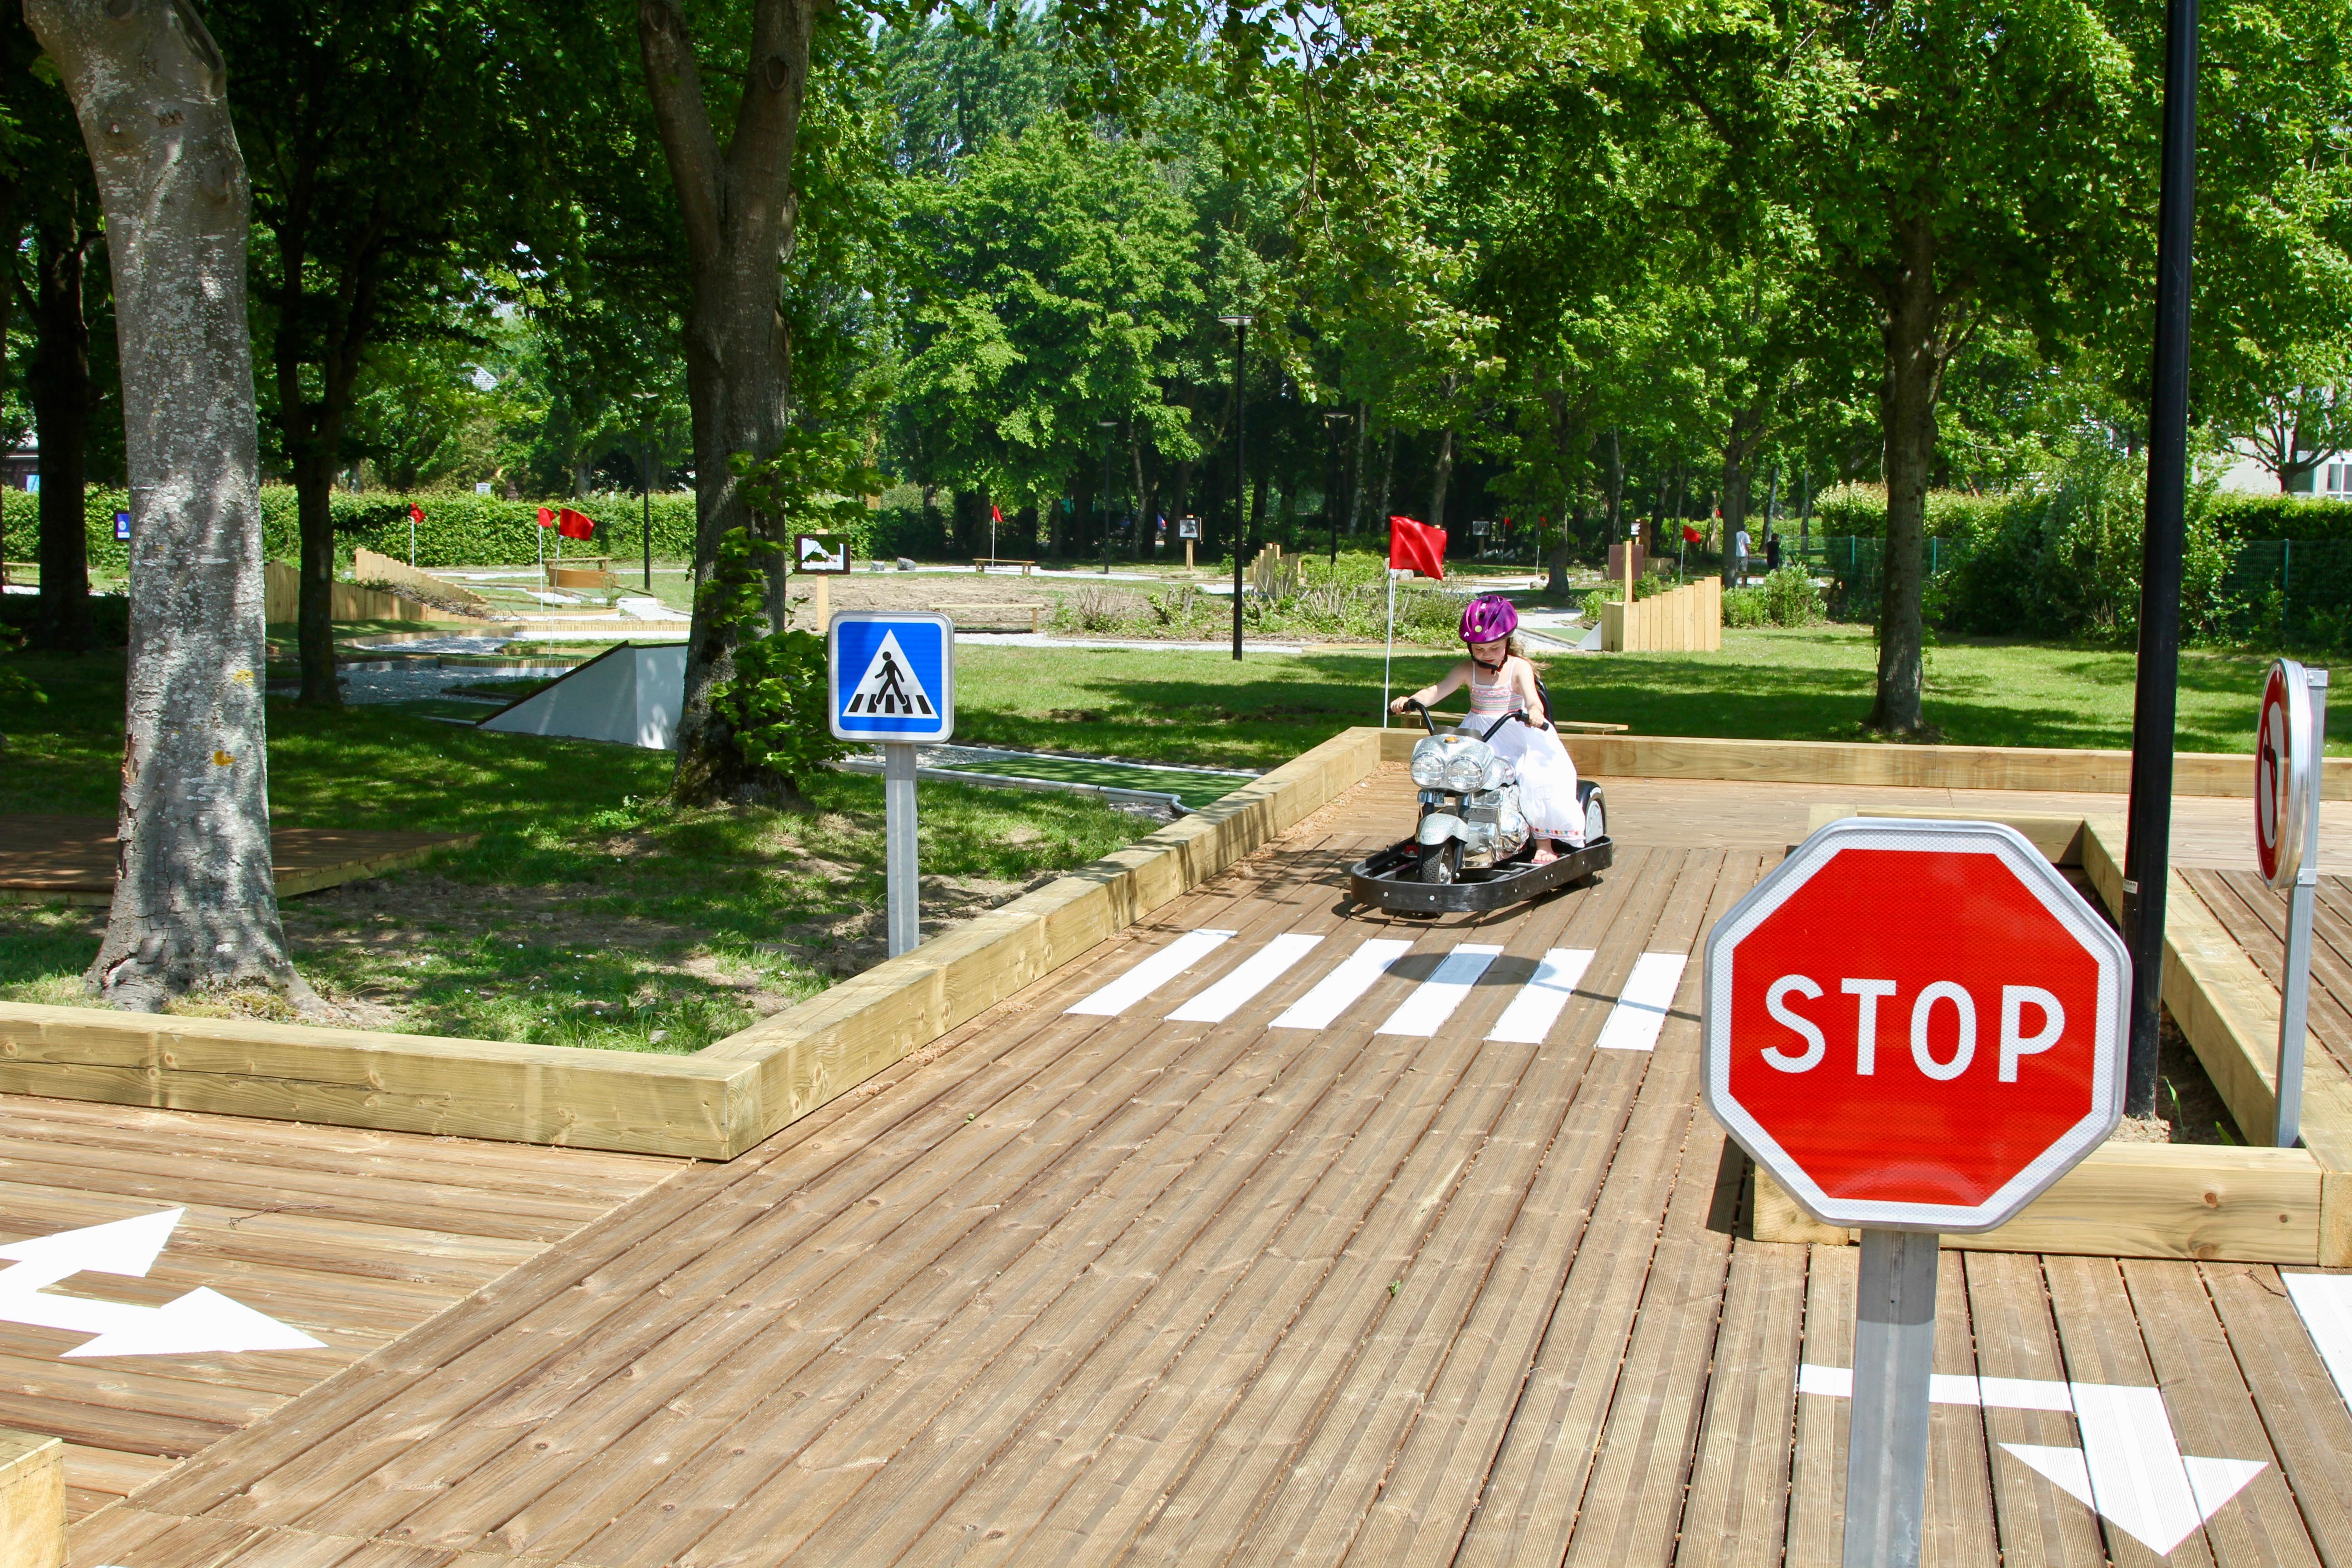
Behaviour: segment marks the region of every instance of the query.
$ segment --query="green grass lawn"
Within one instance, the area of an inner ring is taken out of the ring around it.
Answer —
[[[1349,725],[1381,721],[1381,650],[1339,648],[1293,655],[1251,654],[1238,665],[1219,652],[975,647],[958,651],[958,740],[966,743],[1080,752],[1146,761],[1271,768]],[[1720,654],[1560,655],[1539,660],[1560,717],[1625,723],[1640,733],[1767,739],[1860,740],[1874,682],[1875,646],[1868,627],[1832,626],[1726,632]],[[1927,650],[1926,715],[1950,744],[2124,749],[2129,745],[2135,660],[2128,649],[1953,639]],[[2178,744],[2184,751],[2252,752],[2254,710],[2266,658],[2189,650],[2181,658]],[[1453,662],[1449,656],[1398,649],[1393,689],[1400,694],[1437,679]]]
[[[273,818],[281,825],[481,833],[481,842],[414,871],[289,900],[282,908],[305,976],[362,1026],[586,1046],[688,1052],[879,960],[884,895],[881,780],[827,773],[807,781],[808,809],[676,812],[659,802],[673,766],[669,756],[609,745],[484,732],[373,707],[322,713],[272,701],[270,757]],[[1152,825],[1086,797],[926,784],[920,795],[926,920],[976,912],[1047,875],[1120,848]],[[0,812],[112,814],[121,742],[120,655],[79,660],[13,655],[0,663],[39,682],[50,700],[1,716]],[[0,998],[73,1005],[102,922],[102,910],[0,908]]]

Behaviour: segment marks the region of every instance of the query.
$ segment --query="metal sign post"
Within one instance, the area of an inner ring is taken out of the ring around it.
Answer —
[[[889,957],[897,957],[920,944],[917,794],[918,744],[945,742],[953,733],[953,626],[942,615],[845,612],[827,622],[828,709],[832,733],[838,738],[877,744],[885,762],[887,921]]]
[[[1702,996],[1706,1103],[1729,1133],[1808,1215],[1862,1231],[1843,1548],[1843,1568],[1916,1568],[1923,1534],[1940,1233],[1978,1233],[2003,1224],[2113,1132],[2121,1112],[2130,959],[2122,941],[2021,834],[2001,824],[1853,818],[1831,823],[1795,850],[1709,931]]]
[[[2256,815],[2258,863],[2271,887],[2289,889],[2288,927],[2277,1064],[2273,1146],[2291,1149],[2299,1140],[2315,903],[2328,672],[2283,658],[2275,662],[2265,686],[2258,728]]]

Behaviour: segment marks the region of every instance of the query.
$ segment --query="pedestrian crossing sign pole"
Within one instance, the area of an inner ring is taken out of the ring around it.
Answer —
[[[878,745],[885,762],[888,954],[894,958],[919,944],[916,784],[918,745],[947,742],[953,733],[953,626],[948,616],[933,614],[844,612],[830,616],[827,630],[828,710],[831,731],[838,739]]]

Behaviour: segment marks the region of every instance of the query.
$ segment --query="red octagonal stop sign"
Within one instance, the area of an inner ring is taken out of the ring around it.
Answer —
[[[2123,942],[2019,832],[2000,824],[1846,818],[1814,834],[1717,925],[1706,941],[1704,1006],[1708,1105],[1735,1139],[1815,1217],[1836,1225],[1964,1233],[1999,1226],[2111,1133],[2120,1115],[2129,962]]]

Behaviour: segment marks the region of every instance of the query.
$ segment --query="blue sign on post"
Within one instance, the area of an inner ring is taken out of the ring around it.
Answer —
[[[953,626],[948,616],[932,614],[844,612],[832,617],[828,632],[828,694],[832,733],[845,741],[908,744],[946,742],[953,731]]]

